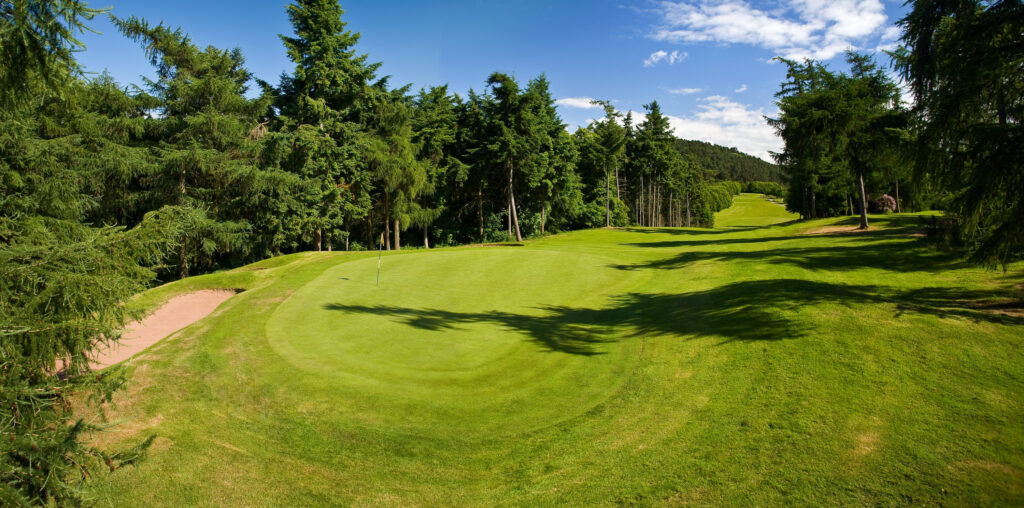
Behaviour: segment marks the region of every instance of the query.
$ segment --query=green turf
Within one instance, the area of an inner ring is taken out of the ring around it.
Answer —
[[[149,307],[175,293],[207,287],[247,288],[209,317],[133,359],[132,387],[120,409],[131,420],[100,439],[105,445],[159,434],[148,461],[91,484],[100,505],[184,506],[189,505],[477,505],[715,504],[719,505],[896,504],[1024,504],[1024,313],[1011,299],[1024,281],[1019,263],[1004,274],[965,266],[914,236],[923,218],[911,215],[872,217],[875,230],[859,234],[806,234],[850,219],[797,222],[781,206],[747,194],[717,218],[718,230],[666,229],[587,230],[531,241],[520,247],[471,247],[385,254],[380,287],[375,286],[376,253],[304,253],[156,288],[134,304]]]

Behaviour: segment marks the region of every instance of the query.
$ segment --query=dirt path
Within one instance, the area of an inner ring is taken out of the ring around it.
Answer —
[[[203,290],[174,297],[140,322],[133,322],[126,325],[126,330],[118,344],[113,345],[110,349],[99,351],[92,364],[92,369],[100,369],[128,359],[162,339],[210,314],[223,302],[235,294],[233,290]]]

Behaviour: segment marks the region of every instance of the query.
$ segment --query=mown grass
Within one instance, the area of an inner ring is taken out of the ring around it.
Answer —
[[[135,304],[152,305],[175,293],[210,287],[247,288],[210,316],[131,360],[133,387],[119,408],[131,422],[101,439],[110,445],[159,434],[148,461],[92,484],[100,505],[203,506],[274,505],[489,505],[716,504],[720,505],[923,504],[1018,505],[1024,502],[1024,371],[1020,263],[1004,274],[966,266],[913,236],[922,218],[912,215],[872,217],[876,230],[858,234],[808,234],[846,220],[797,222],[778,205],[745,194],[718,216],[716,230],[667,229],[588,230],[532,241],[521,247],[461,248],[385,254],[380,287],[375,286],[376,253],[306,253],[156,288]]]

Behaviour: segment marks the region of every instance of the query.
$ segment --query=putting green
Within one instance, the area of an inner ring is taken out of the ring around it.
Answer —
[[[602,308],[609,296],[621,294],[649,277],[636,272],[624,273],[602,256],[512,247],[492,250],[484,256],[475,248],[384,257],[380,287],[376,285],[377,258],[365,258],[335,265],[291,294],[270,317],[267,326],[267,340],[289,366],[315,377],[325,398],[342,393],[372,409],[371,422],[399,432],[491,437],[496,433],[528,432],[589,410],[615,392],[636,357],[622,351],[637,347],[635,342],[614,340],[627,331],[600,324],[578,323],[569,330],[544,318],[567,305],[577,308]],[[379,419],[410,412],[435,422],[411,428],[407,418],[389,422]],[[459,415],[444,427],[435,423],[445,415]],[[566,277],[567,273],[586,273],[587,277]]]

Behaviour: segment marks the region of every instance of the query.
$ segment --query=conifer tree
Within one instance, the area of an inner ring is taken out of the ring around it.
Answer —
[[[596,102],[604,109],[605,117],[602,121],[594,123],[593,130],[597,136],[598,160],[605,178],[605,227],[611,227],[611,178],[613,174],[617,174],[618,168],[624,155],[626,138],[625,128],[619,124],[620,115],[609,102]]]
[[[98,428],[72,412],[71,398],[99,403],[110,402],[114,391],[123,385],[124,375],[117,368],[91,374],[88,360],[97,346],[115,342],[128,315],[122,303],[154,276],[149,267],[157,263],[174,232],[174,222],[162,220],[159,213],[148,215],[136,228],[94,227],[85,222],[96,204],[88,183],[94,170],[108,163],[100,148],[90,143],[92,136],[66,126],[81,125],[90,130],[96,128],[96,122],[77,123],[87,101],[86,86],[77,79],[78,67],[71,55],[80,45],[72,38],[96,12],[75,1],[13,2],[0,7],[0,141],[0,402],[0,506],[80,506],[88,502],[82,484],[103,470],[112,470],[140,459],[150,440],[128,450],[113,453],[84,445],[85,434]]]
[[[400,249],[400,232],[411,224],[411,217],[418,212],[417,198],[428,188],[428,176],[423,163],[416,158],[416,150],[412,143],[411,111],[398,94],[379,94],[372,122],[372,136],[369,140],[365,157],[381,193],[382,217],[384,221],[385,247],[389,250],[393,247],[389,233],[393,233],[395,250]]]
[[[365,217],[370,204],[371,178],[363,163],[364,147],[369,144],[364,127],[372,114],[372,87],[378,63],[367,63],[367,56],[357,54],[354,48],[360,34],[348,31],[342,17],[344,12],[336,0],[299,0],[287,7],[287,13],[295,32],[293,36],[281,36],[290,60],[296,65],[293,74],[282,76],[278,99],[280,129],[293,136],[293,153],[285,159],[285,169],[298,175],[306,182],[307,192],[303,197],[304,211],[301,230],[312,239],[317,250],[321,249],[325,233],[333,238],[338,236],[346,222]]]
[[[179,29],[173,30],[163,25],[151,26],[144,20],[132,17],[114,22],[126,36],[143,44],[157,72],[157,80],[148,82],[151,92],[159,100],[161,115],[153,130],[158,169],[144,180],[150,192],[151,209],[166,205],[177,205],[180,218],[184,226],[177,250],[178,276],[188,276],[190,266],[199,263],[211,266],[216,255],[247,247],[246,237],[250,227],[245,218],[237,215],[247,180],[252,177],[250,160],[244,155],[247,134],[256,125],[265,105],[244,97],[250,77],[239,49],[223,50],[211,47],[201,50]]]
[[[456,97],[449,94],[447,84],[426,90],[421,90],[415,101],[412,121],[413,135],[412,141],[417,149],[417,157],[425,166],[427,181],[417,205],[418,209],[411,215],[411,224],[423,228],[425,249],[430,247],[430,226],[445,210],[445,198],[444,191],[456,191],[449,183],[465,171],[466,165],[457,157],[458,113],[456,107]]]
[[[1020,155],[1024,129],[1021,122],[1024,112],[1024,6],[1020,0],[966,0],[960,1],[914,0],[910,11],[899,23],[905,49],[895,54],[897,66],[913,92],[920,127],[917,131],[918,156],[915,164],[918,181],[935,181],[954,196],[952,210],[961,222],[961,229],[975,260],[988,265],[1006,264],[1024,253],[1024,162]]]

